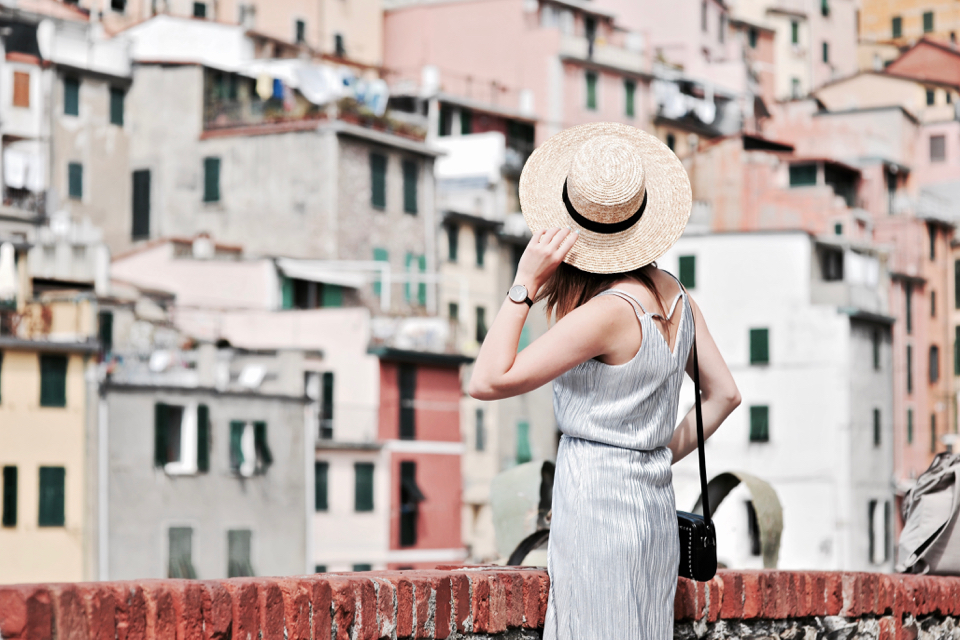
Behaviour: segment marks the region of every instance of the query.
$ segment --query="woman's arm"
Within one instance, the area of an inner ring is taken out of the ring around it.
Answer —
[[[616,332],[611,330],[618,314],[609,312],[608,301],[598,300],[578,308],[561,319],[542,336],[518,354],[517,349],[521,332],[530,308],[525,304],[518,304],[506,299],[484,340],[474,366],[468,389],[469,395],[481,400],[492,400],[515,396],[540,387],[576,365],[606,352]],[[524,284],[531,299],[555,270],[577,239],[577,234],[567,229],[550,229],[533,235],[519,263],[515,284]]]
[[[702,418],[705,439],[710,437],[741,402],[741,398],[733,377],[715,343],[698,306],[690,297],[691,308],[694,312],[700,378]],[[694,405],[677,427],[669,445],[675,463],[697,449],[696,409]],[[691,353],[686,368],[688,375],[693,376],[693,358]]]

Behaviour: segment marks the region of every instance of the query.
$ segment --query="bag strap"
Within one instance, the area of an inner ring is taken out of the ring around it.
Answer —
[[[694,320],[694,339],[693,348],[694,370],[695,402],[698,445],[700,479],[701,487],[701,501],[704,517],[707,524],[711,525],[711,512],[710,508],[705,463],[705,455],[701,399],[700,390],[699,367],[696,340],[695,317]]]

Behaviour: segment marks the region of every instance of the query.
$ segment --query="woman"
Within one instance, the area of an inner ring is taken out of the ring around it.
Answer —
[[[673,604],[678,572],[679,545],[671,465],[697,448],[696,425],[693,409],[676,425],[679,391],[684,371],[692,372],[691,348],[697,335],[704,433],[708,438],[740,403],[738,390],[697,306],[673,276],[656,268],[655,262],[682,234],[692,206],[689,180],[678,158],[654,137],[626,125],[599,123],[566,129],[538,148],[526,163],[520,181],[520,206],[533,235],[519,262],[515,282],[486,337],[474,366],[468,393],[484,401],[520,395],[554,380],[554,410],[562,434],[557,455],[548,564],[551,580],[543,639],[548,640],[665,640],[673,636]],[[548,313],[559,319],[543,336],[517,354],[520,334],[533,300],[545,300]]]

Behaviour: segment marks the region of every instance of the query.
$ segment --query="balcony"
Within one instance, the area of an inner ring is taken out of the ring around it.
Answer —
[[[642,53],[605,43],[601,38],[592,41],[585,37],[572,35],[561,35],[559,53],[561,59],[593,64],[631,73],[644,74],[646,70]]]

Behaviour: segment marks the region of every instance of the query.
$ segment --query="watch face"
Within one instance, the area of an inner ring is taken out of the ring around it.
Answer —
[[[509,296],[512,301],[517,302],[523,302],[527,297],[527,291],[524,285],[514,285],[509,291]]]

